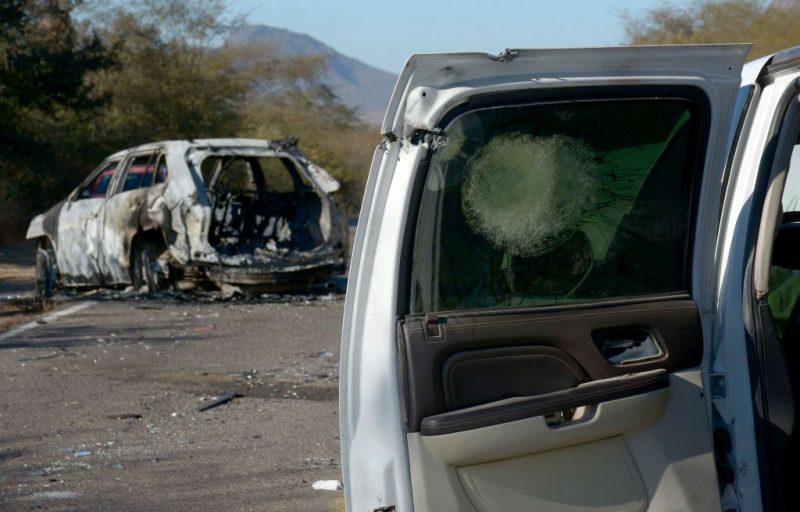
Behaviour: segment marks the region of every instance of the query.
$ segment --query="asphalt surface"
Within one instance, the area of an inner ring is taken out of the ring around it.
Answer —
[[[74,313],[34,325],[16,335],[0,332],[0,510],[7,511],[330,511],[342,509],[341,492],[312,490],[315,480],[340,479],[337,403],[339,336],[343,303],[339,296],[284,303],[183,300],[179,298],[109,300],[102,297],[73,298],[56,310],[92,302]],[[201,413],[197,409],[204,401],[228,392],[241,396]]]

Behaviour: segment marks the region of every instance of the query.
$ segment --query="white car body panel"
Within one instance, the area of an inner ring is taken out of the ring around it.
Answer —
[[[770,129],[777,116],[783,116],[783,111],[779,109],[780,100],[787,88],[793,87],[800,76],[798,71],[786,72],[764,87],[758,80],[773,56],[768,56],[746,64],[742,74],[742,92],[752,95],[734,152],[725,205],[720,224],[717,271],[717,302],[714,318],[712,349],[710,356],[710,372],[723,376],[726,389],[725,396],[713,400],[714,407],[732,433],[734,440],[733,447],[737,476],[736,487],[727,489],[723,496],[723,508],[736,507],[744,511],[757,511],[762,509],[761,488],[752,402],[753,392],[748,357],[744,313],[749,306],[745,301],[743,285],[746,277],[749,219],[760,212],[753,211],[753,197]]]
[[[44,214],[39,214],[34,217],[31,221],[29,225],[28,229],[26,233],[26,239],[32,239],[44,236],[46,235],[43,224],[44,218]]]

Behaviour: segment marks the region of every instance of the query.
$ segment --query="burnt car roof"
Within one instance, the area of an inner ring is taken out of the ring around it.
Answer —
[[[166,140],[148,143],[124,149],[109,156],[107,159],[113,159],[122,158],[129,153],[152,150],[162,148],[169,148],[172,146],[194,148],[198,149],[215,148],[229,148],[233,149],[238,148],[253,148],[280,151],[297,151],[297,143],[299,141],[295,138],[290,138],[278,140],[269,140],[245,138],[207,138],[203,139],[184,139]]]

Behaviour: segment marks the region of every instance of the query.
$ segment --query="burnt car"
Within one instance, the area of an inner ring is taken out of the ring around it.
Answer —
[[[37,291],[47,297],[58,287],[133,287],[139,290],[158,291],[180,280],[265,289],[304,288],[325,280],[337,268],[346,266],[347,218],[337,198],[340,184],[321,168],[308,160],[297,148],[296,140],[270,141],[247,139],[211,139],[156,142],[121,151],[106,158],[68,197],[31,221],[26,238],[37,240]]]

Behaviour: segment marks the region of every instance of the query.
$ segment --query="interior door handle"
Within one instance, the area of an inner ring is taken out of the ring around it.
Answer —
[[[612,365],[623,365],[641,362],[660,358],[664,353],[654,334],[647,329],[636,327],[628,327],[624,328],[617,328],[597,330],[592,333],[594,341],[604,358]]]

